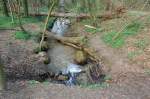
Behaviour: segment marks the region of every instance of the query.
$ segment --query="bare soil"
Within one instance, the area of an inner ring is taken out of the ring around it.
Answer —
[[[0,99],[150,99],[150,75],[146,74],[143,68],[143,67],[128,59],[126,51],[122,49],[116,50],[104,44],[101,40],[99,35],[90,36],[92,35],[89,36],[89,45],[94,48],[95,48],[99,56],[101,56],[103,61],[104,69],[106,73],[107,74],[111,75],[112,79],[113,80],[107,83],[109,83],[109,87],[105,88],[81,88],[80,86],[68,87],[61,84],[55,84],[51,83],[45,84],[44,83],[30,84],[28,80],[26,79],[22,80],[10,81],[7,82],[8,87],[6,91],[4,92],[0,92]],[[0,31],[0,54],[4,57],[1,57],[5,60],[9,60],[4,62],[6,67],[8,71],[7,74],[16,72],[15,73],[14,75],[22,75],[21,77],[27,74],[31,74],[27,76],[31,76],[34,71],[36,75],[37,74],[36,70],[38,71],[38,74],[46,71],[43,64],[39,66],[38,60],[31,61],[29,60],[36,59],[35,56],[34,52],[33,54],[33,48],[38,45],[37,44],[31,40],[25,41],[19,40],[15,40],[12,35],[12,31]],[[29,66],[33,69],[28,70],[22,68],[22,71],[18,68],[20,68],[25,66]],[[25,64],[23,65],[19,65],[23,63],[27,63],[33,64],[32,65]],[[26,62],[21,61],[21,60],[25,60],[28,59]],[[16,61],[18,65],[14,64]],[[18,69],[13,68],[17,66]],[[23,70],[27,70],[25,72],[22,72]],[[12,50],[16,50],[14,51],[12,53]],[[6,58],[9,56],[11,58]],[[28,60],[29,57],[33,57],[29,59]],[[14,71],[14,70],[18,70],[18,71]],[[35,62],[36,64],[33,65]]]
[[[13,83],[13,89],[14,87],[15,86],[20,86],[21,89],[20,89],[15,92],[9,91],[6,93],[5,91],[0,97],[2,99],[149,99],[150,97],[149,93],[150,91],[150,85],[149,80],[150,82],[149,76],[146,76],[142,74],[126,73],[128,74],[120,75],[119,74],[119,78],[117,82],[111,84],[110,87],[102,89],[100,88],[92,89],[77,87],[67,87],[63,85],[55,84],[40,84],[30,85],[26,82],[24,80],[24,84],[16,82],[16,83]],[[14,84],[18,84],[16,85]],[[16,88],[15,89],[16,91]]]

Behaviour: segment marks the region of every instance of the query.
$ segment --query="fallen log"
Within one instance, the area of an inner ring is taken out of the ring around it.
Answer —
[[[87,54],[88,56],[92,61],[98,63],[96,64],[101,64],[102,60],[101,62],[101,59],[97,54],[95,50],[91,48],[86,46],[83,41],[82,43],[83,38],[84,39],[88,39],[85,37],[66,37],[58,36],[54,35],[54,33],[48,31],[46,32],[49,38],[50,37],[51,37],[55,39],[61,43],[65,45],[70,46],[76,49],[81,50]]]
[[[127,12],[125,10],[125,8],[117,8],[113,11],[106,11],[102,13],[100,13],[95,17],[99,18],[110,19],[118,17],[120,17],[123,13]],[[91,15],[90,14],[82,13],[78,14],[74,13],[62,13],[52,12],[51,15],[53,17],[66,17],[73,18],[82,19],[86,19],[91,18]],[[47,16],[47,13],[36,13],[38,14],[34,13],[29,13],[30,16]]]
[[[99,81],[100,81],[101,77],[102,74],[103,76],[103,71],[102,60],[100,59],[103,59],[99,56],[98,55],[94,49],[86,46],[86,45],[83,41],[82,43],[82,39],[87,39],[87,37],[66,37],[58,36],[51,32],[47,31],[46,34],[47,32],[47,37],[51,37],[49,38],[54,39],[65,45],[72,47],[78,50],[82,51],[86,54],[88,59],[90,59],[90,63],[92,63],[85,71],[87,74],[89,78],[89,80],[91,83],[95,83]]]

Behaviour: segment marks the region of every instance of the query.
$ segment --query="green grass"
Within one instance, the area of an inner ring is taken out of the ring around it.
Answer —
[[[39,22],[39,19],[35,17],[24,17],[26,18],[22,18],[22,23],[24,24],[31,23],[35,23]]]
[[[99,83],[93,84],[84,83],[80,84],[80,87],[83,88],[96,89],[101,89],[108,88],[110,86],[109,83],[105,82],[108,80],[112,80],[112,79],[111,75],[106,75],[103,80],[105,80]]]
[[[10,27],[11,27],[15,25],[15,23],[14,25],[11,21],[11,18],[10,17],[6,17],[0,16],[0,28],[7,27],[5,28]]]
[[[132,22],[134,23],[130,24],[126,27],[125,28],[122,33],[124,33],[122,34],[128,36],[137,34],[140,29],[142,25],[141,23],[137,22]]]
[[[106,34],[102,37],[102,40],[107,44],[114,48],[118,48],[122,47],[125,43],[125,37],[122,36],[117,38],[118,39],[113,40],[113,38],[116,34],[116,32],[111,32]]]
[[[118,48],[122,47],[125,43],[125,41],[128,36],[132,36],[137,34],[141,28],[142,24],[138,22],[132,22],[134,23],[130,24],[126,27],[125,27],[118,37],[115,39],[114,38],[118,33],[119,32],[114,32],[106,33],[104,36],[103,34],[102,40],[107,44],[114,48]]]
[[[11,17],[0,16],[0,28],[13,28],[19,26],[19,23],[17,18],[14,19],[14,23],[12,23]],[[32,17],[28,17],[26,18],[22,18],[22,24],[32,23],[36,23],[39,22],[38,18]]]
[[[14,35],[15,39],[27,40],[30,39],[31,35],[29,33],[22,31],[17,31],[13,33],[15,34]]]
[[[108,88],[110,85],[108,83],[104,82],[103,83],[91,84],[81,84],[80,87],[83,88],[96,89],[101,89]]]

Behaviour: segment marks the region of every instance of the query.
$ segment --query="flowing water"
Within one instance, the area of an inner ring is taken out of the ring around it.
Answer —
[[[63,36],[65,32],[67,32],[68,29],[70,25],[70,20],[69,19],[59,18],[54,22],[54,26],[52,28],[51,32],[52,32],[59,36]]]
[[[48,42],[51,42],[49,46],[50,46],[51,49],[48,52],[48,54],[51,59],[51,61],[49,65],[48,63],[48,68],[49,70],[57,75],[61,74],[63,75],[67,75],[69,78],[69,80],[65,81],[65,84],[70,86],[75,85],[77,75],[81,72],[80,66],[75,64],[74,63],[74,56],[75,50],[71,47],[63,45],[52,39],[50,39],[52,40]],[[51,33],[55,33],[58,36],[63,36],[66,31],[68,30],[70,23],[71,22],[67,19],[65,19],[59,18],[61,19],[57,19],[51,31],[53,32]]]

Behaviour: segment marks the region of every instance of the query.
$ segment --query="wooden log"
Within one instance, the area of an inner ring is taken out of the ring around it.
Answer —
[[[102,58],[98,56],[98,55],[94,49],[86,46],[85,44],[81,42],[81,39],[85,38],[83,37],[62,37],[54,35],[55,34],[47,31],[47,36],[51,38],[55,39],[61,43],[65,45],[70,46],[78,50],[80,50],[84,52],[91,61],[92,65],[89,67],[88,68],[88,69],[83,71],[87,72],[90,82],[94,83],[100,81],[99,79],[101,79],[101,75],[103,75],[103,73],[102,60],[101,60]],[[95,78],[96,76],[96,80]],[[64,80],[64,77],[63,78]]]
[[[85,39],[87,38],[85,37],[63,37],[54,35],[54,33],[47,31],[47,33],[48,37],[52,37],[57,40],[61,43],[65,45],[71,46],[72,47],[76,49],[84,51],[89,57],[91,60],[99,64],[100,63],[102,62],[101,59],[97,54],[95,50],[89,47],[85,46],[86,45],[82,42],[82,39],[86,38]]]
[[[91,18],[91,15],[90,14],[80,13],[82,14],[70,13],[60,13],[54,12],[50,15],[53,17],[66,17],[73,18],[86,19]],[[116,11],[107,11],[103,13],[98,14],[96,17],[99,18],[108,18],[108,14],[109,16],[109,18],[112,18],[121,17],[117,15],[119,14],[120,15],[126,12],[121,10],[125,10],[123,9],[118,9],[120,10],[116,9]],[[47,14],[45,13],[39,13],[37,14],[33,13],[29,13],[30,16],[47,16]],[[120,13],[117,12],[118,10],[119,12]]]

